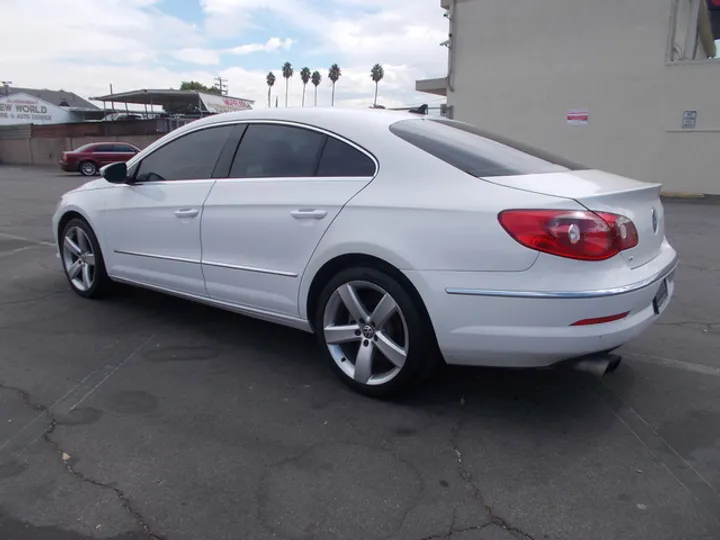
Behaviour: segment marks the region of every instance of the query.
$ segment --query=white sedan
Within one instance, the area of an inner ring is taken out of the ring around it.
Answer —
[[[53,229],[65,273],[74,291],[87,298],[101,297],[117,282],[149,288],[317,334],[323,352],[340,378],[355,389],[374,396],[388,396],[427,376],[438,362],[475,366],[544,367],[563,362],[601,374],[615,368],[619,360],[609,352],[644,332],[666,307],[673,293],[677,255],[665,238],[660,186],[584,168],[456,121],[389,111],[302,108],[260,110],[223,114],[198,120],[166,135],[126,163],[107,165],[100,178],[63,195],[53,218]]]

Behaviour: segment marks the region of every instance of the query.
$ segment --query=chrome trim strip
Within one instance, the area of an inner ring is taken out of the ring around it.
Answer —
[[[212,298],[179,291],[163,287],[129,279],[115,276],[109,276],[114,281],[119,282],[167,294],[172,296],[226,310],[257,319],[279,324],[307,332],[314,333],[309,321],[299,318],[283,314],[266,311],[261,309],[244,306]]]
[[[128,170],[137,163],[161,148],[182,137],[201,130],[230,125],[248,124],[259,123],[285,125],[304,128],[333,137],[353,147],[371,159],[375,165],[375,172],[372,176],[373,180],[377,175],[380,167],[379,160],[370,151],[356,143],[342,136],[327,129],[314,125],[300,122],[268,118],[269,119],[255,118],[250,119],[235,119],[216,122],[211,122],[182,130],[176,130],[172,132],[173,136],[168,137],[169,134],[155,141],[141,151],[126,162]],[[353,178],[366,178],[364,177],[350,177]],[[212,181],[218,180],[218,178],[213,178]],[[145,184],[145,182],[141,182],[138,184]],[[324,178],[322,177],[312,177],[315,178]]]
[[[284,271],[253,267],[244,266],[203,260],[201,264],[214,267],[230,269],[243,271],[257,273],[281,276],[294,278],[298,277],[298,273]]]
[[[459,295],[512,298],[541,299],[583,299],[609,297],[634,292],[645,288],[672,274],[678,265],[680,259],[676,256],[670,264],[656,274],[638,282],[629,285],[608,289],[584,291],[512,291],[456,288],[446,288],[446,293],[452,295]]]
[[[145,253],[128,251],[124,250],[119,250],[115,249],[114,253],[118,254],[125,255],[148,258],[171,261],[178,262],[193,264],[200,264],[200,261],[191,259],[150,254]]]
[[[178,257],[174,257],[137,252],[115,249],[114,253],[118,254],[171,261],[192,264],[200,264],[209,266],[250,272],[296,278],[298,277],[298,273],[269,269],[236,265],[210,261],[202,261]]]

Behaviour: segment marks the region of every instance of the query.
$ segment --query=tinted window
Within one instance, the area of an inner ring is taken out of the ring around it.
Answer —
[[[465,123],[442,119],[413,119],[400,121],[390,126],[391,132],[406,141],[457,168],[477,177],[507,176],[556,172],[582,169],[586,168],[558,157],[516,142],[485,132]]]
[[[316,175],[323,177],[370,177],[375,175],[375,164],[370,158],[361,152],[347,144],[331,137],[328,137],[327,142],[322,152]]]
[[[134,148],[127,145],[115,145],[114,147],[114,151],[117,152],[132,153],[136,152]]]
[[[114,152],[115,150],[114,146],[112,145],[97,145],[91,150],[94,152]]]
[[[302,128],[281,125],[259,124],[250,124],[242,139],[230,172],[231,178],[294,177],[314,176],[318,158],[326,137],[322,134]]]
[[[81,146],[74,150],[72,151],[77,152],[87,152],[92,151],[93,147],[94,149],[95,144],[91,143],[90,144],[86,144]]]
[[[191,133],[181,137],[165,145],[142,160],[137,173],[136,181],[178,180],[211,178],[217,160],[234,126],[220,126]]]

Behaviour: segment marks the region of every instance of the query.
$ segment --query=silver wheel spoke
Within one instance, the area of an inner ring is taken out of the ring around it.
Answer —
[[[82,264],[80,260],[76,260],[72,265],[68,267],[67,272],[70,279],[75,279],[80,275],[82,268]]]
[[[402,368],[406,359],[406,354],[404,350],[392,340],[383,332],[379,332],[376,334],[377,338],[375,344],[380,352],[394,365],[399,368]]]
[[[385,294],[375,308],[370,317],[376,328],[381,328],[387,321],[390,317],[397,309],[397,305],[393,298],[389,294]]]
[[[82,278],[83,284],[86,289],[90,288],[92,284],[92,281],[90,273],[90,266],[86,264],[82,266]]]
[[[68,235],[64,239],[64,245],[76,256],[80,256],[82,252],[81,248],[73,241],[72,241]]]
[[[359,331],[359,326],[356,324],[354,325],[335,326],[335,325],[325,327],[324,332],[325,339],[328,344],[338,344],[352,342],[361,340],[361,336],[355,334]]]
[[[337,290],[346,308],[354,320],[358,322],[363,321],[367,321],[368,317],[367,311],[358,297],[354,288],[349,284],[345,284]]]
[[[94,254],[90,253],[87,253],[85,257],[85,261],[87,265],[94,266],[95,266],[95,259]]]
[[[374,349],[373,342],[368,342],[367,347],[361,344],[355,361],[354,380],[359,383],[366,384],[372,375],[372,364]]]
[[[88,240],[85,234],[81,229],[77,228],[76,230],[77,240],[77,244],[83,253],[90,251],[90,248]]]

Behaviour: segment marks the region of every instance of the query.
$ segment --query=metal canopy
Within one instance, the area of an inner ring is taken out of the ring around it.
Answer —
[[[196,106],[202,104],[203,112],[216,112],[213,106],[207,102],[221,100],[224,102],[243,106],[236,106],[237,110],[250,108],[254,101],[249,99],[218,95],[195,91],[164,89],[143,89],[125,92],[89,98],[95,101],[148,105],[181,105]]]

